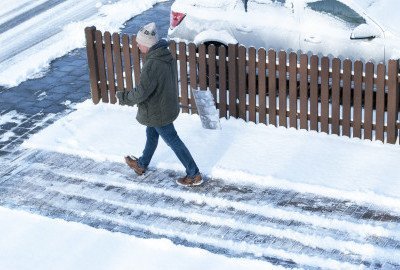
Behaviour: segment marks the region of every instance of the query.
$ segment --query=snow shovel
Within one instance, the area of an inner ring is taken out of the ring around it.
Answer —
[[[199,116],[200,116],[202,127],[206,129],[221,129],[219,118],[219,114],[216,108],[213,96],[210,90],[202,90],[192,89],[192,91]]]

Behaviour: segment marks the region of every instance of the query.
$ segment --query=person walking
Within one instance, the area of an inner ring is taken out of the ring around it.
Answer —
[[[125,161],[129,167],[133,169],[138,175],[144,174],[148,167],[158,144],[158,140],[160,136],[174,152],[186,170],[186,176],[176,180],[177,184],[184,186],[196,186],[203,183],[202,176],[191,154],[176,132],[173,122],[178,117],[179,111],[179,101],[177,79],[177,67],[176,62],[168,48],[168,42],[163,39],[159,39],[155,23],[151,22],[140,29],[136,38],[139,49],[146,57],[142,67],[140,78],[140,84],[130,91],[116,91],[119,104],[132,106],[138,104],[138,112],[136,118],[139,123],[146,126],[146,143],[141,157],[137,158],[133,156],[126,156]]]

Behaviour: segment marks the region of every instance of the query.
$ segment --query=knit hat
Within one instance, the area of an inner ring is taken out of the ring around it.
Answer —
[[[142,27],[139,31],[136,38],[137,42],[138,43],[145,46],[150,48],[151,47],[158,42],[159,38],[158,37],[157,29],[156,28],[156,24],[153,22],[150,23]]]

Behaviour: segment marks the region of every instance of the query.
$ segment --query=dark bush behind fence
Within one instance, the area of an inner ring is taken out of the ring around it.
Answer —
[[[399,109],[399,61],[390,59],[387,67],[383,64],[363,63],[359,61],[341,60],[336,58],[332,60],[326,57],[319,58],[314,55],[310,57],[305,54],[287,53],[283,51],[277,52],[270,50],[250,48],[229,44],[228,48],[202,45],[197,48],[192,44],[170,42],[170,48],[178,64],[181,91],[180,96],[182,111],[186,113],[196,113],[195,104],[189,89],[210,89],[214,96],[221,117],[234,117],[257,123],[311,130],[344,136],[380,141],[393,144],[397,143],[400,126],[398,119]],[[119,90],[131,90],[134,84],[139,82],[141,60],[144,56],[138,50],[135,36],[122,35],[106,32],[104,34],[92,27],[85,28],[91,88],[93,102],[97,104],[100,100],[107,103],[116,103],[115,92]]]

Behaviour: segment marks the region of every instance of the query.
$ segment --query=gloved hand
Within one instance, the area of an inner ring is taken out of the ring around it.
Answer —
[[[119,104],[119,105],[123,105],[125,104],[124,97],[125,99],[124,91],[116,91],[116,96],[118,100]]]

